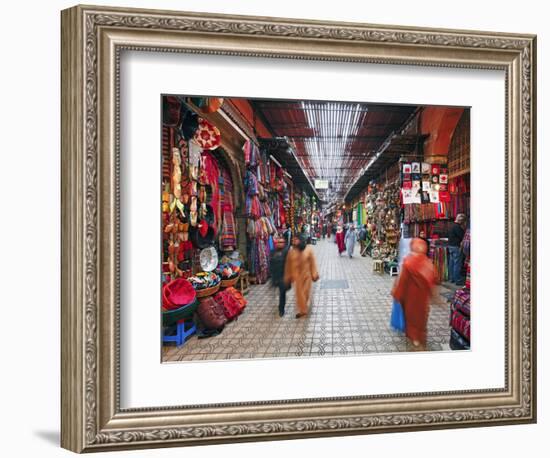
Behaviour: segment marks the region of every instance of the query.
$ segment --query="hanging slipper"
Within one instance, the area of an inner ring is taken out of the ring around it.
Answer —
[[[197,211],[197,199],[194,195],[191,199],[190,212],[190,223],[193,228],[197,225],[197,220],[198,216]]]
[[[170,241],[169,245],[168,250],[170,256],[174,255],[175,251],[176,251],[176,247],[173,241]]]
[[[182,195],[182,192],[181,185],[178,183],[174,185],[174,195],[178,201],[180,199]]]
[[[201,203],[205,203],[206,201],[206,191],[205,186],[201,186],[199,190],[199,200]]]

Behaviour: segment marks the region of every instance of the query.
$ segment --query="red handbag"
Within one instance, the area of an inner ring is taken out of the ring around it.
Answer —
[[[197,311],[199,318],[206,329],[215,329],[219,330],[223,328],[228,321],[224,311],[223,305],[221,305],[211,297],[208,297],[200,299],[200,303]]]

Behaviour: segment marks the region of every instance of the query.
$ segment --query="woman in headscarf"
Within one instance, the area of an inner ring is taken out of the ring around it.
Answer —
[[[319,278],[316,260],[312,247],[307,244],[306,236],[303,234],[293,239],[293,246],[288,253],[286,260],[284,278],[285,284],[293,283],[294,287],[297,309],[296,318],[306,317],[308,313],[312,284],[312,282],[316,282]]]
[[[338,226],[338,228],[336,232],[335,239],[337,246],[339,257],[345,251],[344,234],[342,226]]]
[[[392,291],[392,295],[402,306],[404,312],[406,325],[406,335],[415,347],[422,350],[426,349],[427,331],[427,324],[430,307],[430,300],[435,292],[435,274],[433,264],[427,256],[427,245],[425,241],[419,238],[414,238],[411,242],[411,252],[405,258],[402,264],[400,273]]]
[[[348,255],[351,259],[353,256],[354,249],[358,238],[357,233],[353,224],[351,224],[345,236],[345,243]]]

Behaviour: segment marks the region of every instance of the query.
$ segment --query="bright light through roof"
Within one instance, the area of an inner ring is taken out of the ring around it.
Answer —
[[[340,180],[336,181],[331,178],[341,175],[343,170],[349,165],[350,159],[347,155],[350,151],[354,138],[357,134],[367,112],[367,107],[358,103],[324,102],[301,101],[301,104],[307,119],[308,127],[314,131],[314,137],[304,139],[304,144],[310,161],[316,172],[317,176],[312,178],[328,179],[333,189],[333,195],[341,196],[345,195],[344,183]],[[351,181],[345,185],[351,185]]]

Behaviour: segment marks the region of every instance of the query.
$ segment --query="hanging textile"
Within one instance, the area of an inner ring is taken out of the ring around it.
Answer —
[[[218,180],[220,175],[217,161],[211,152],[204,150],[201,155],[201,166],[199,183],[211,186],[212,193],[209,202],[214,212],[214,219],[213,226],[217,234],[218,224],[221,219],[221,214],[219,202],[219,184]]]
[[[356,209],[357,217],[356,216],[357,227],[359,227],[363,225],[363,206],[361,202],[359,202]]]
[[[223,183],[223,196],[221,200],[222,212],[222,227],[220,237],[220,245],[223,250],[228,250],[235,249],[237,243],[236,236],[236,226],[234,216],[233,193],[233,186],[231,177],[229,171],[224,168],[222,172],[221,179]]]
[[[430,251],[429,256],[432,260],[434,266],[436,281],[436,283],[440,283],[448,280],[448,259],[449,259],[447,247],[440,242],[430,243]]]
[[[265,283],[269,275],[269,235],[272,230],[272,210],[269,206],[269,200],[264,185],[270,186],[266,179],[268,175],[266,158],[254,143],[246,142],[245,147],[245,158],[248,168],[244,177],[245,197],[245,213],[248,218],[247,229],[248,240],[247,247],[248,270],[257,283]]]

